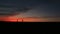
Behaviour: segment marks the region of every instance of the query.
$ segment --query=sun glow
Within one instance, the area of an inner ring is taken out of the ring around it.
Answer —
[[[57,18],[55,19],[55,18],[36,18],[36,17],[24,17],[24,18],[18,18],[18,17],[4,17],[4,18],[3,17],[0,17],[0,21],[6,21],[6,22],[49,22],[50,21],[50,22],[53,21],[56,22],[57,21],[60,22],[60,20],[58,19]],[[56,19],[57,19],[57,20]]]

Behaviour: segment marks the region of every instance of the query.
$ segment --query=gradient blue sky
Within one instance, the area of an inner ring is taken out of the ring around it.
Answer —
[[[19,13],[20,12],[22,14],[19,14],[19,17],[23,16],[24,17],[36,17],[49,16],[60,16],[60,2],[57,0],[49,0],[51,1],[47,0],[0,0],[0,13],[5,13],[3,14],[7,13],[18,12]],[[27,11],[23,10],[25,8],[29,8],[30,6],[31,9]],[[21,10],[22,7],[22,12]],[[24,12],[24,13],[23,14],[23,12]]]

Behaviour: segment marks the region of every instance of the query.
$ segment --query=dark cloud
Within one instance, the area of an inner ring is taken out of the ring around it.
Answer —
[[[14,15],[22,13],[26,12],[31,9],[32,9],[33,4],[32,3],[28,1],[18,0],[2,0],[4,1],[0,0],[0,15],[4,16],[5,15],[9,16],[10,15]],[[16,13],[17,14],[15,14],[15,13]]]
[[[5,5],[0,5],[0,16],[7,16],[18,15],[18,14],[26,12],[32,8],[26,7],[16,7]]]
[[[26,11],[30,10],[30,8],[26,8],[25,7],[21,8],[1,8],[0,11],[0,15],[5,16],[3,15],[8,16],[17,15],[21,13],[28,12]]]

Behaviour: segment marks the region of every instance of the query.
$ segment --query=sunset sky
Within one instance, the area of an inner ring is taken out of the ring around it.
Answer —
[[[0,0],[0,16],[4,16],[5,18],[6,14],[8,16],[12,16],[12,15],[19,18],[28,17],[50,17],[48,18],[52,17],[56,17],[56,18],[60,17],[60,1],[56,0]]]

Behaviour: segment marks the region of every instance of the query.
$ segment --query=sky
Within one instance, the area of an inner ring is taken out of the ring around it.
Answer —
[[[12,16],[12,15],[20,17],[43,17],[48,16],[46,17],[51,16],[53,16],[60,17],[60,2],[57,0],[0,0],[0,17],[1,15],[6,16],[7,15],[8,16]]]

